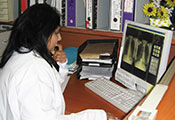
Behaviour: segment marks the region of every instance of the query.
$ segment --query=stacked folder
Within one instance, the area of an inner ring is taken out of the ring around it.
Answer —
[[[78,49],[77,63],[78,67],[77,76],[78,79],[91,79],[91,80],[95,79],[99,77],[104,77],[108,79],[111,79],[113,75],[114,71],[116,67],[117,54],[118,44],[118,40],[116,39],[102,39],[98,40],[88,40],[81,45]]]

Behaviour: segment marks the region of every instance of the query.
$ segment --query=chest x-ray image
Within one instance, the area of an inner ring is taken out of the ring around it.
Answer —
[[[148,66],[149,60],[151,53],[152,43],[148,43],[147,41],[143,40],[139,41],[141,40],[136,39],[136,41],[134,42],[138,43],[136,47],[135,54],[135,64],[134,62],[135,67],[143,71],[147,71],[146,70]]]
[[[140,39],[131,35],[130,35],[126,37],[125,45],[123,57],[123,61],[131,65],[134,64],[135,67],[143,71],[147,71],[146,70],[148,66],[150,55],[151,55],[152,43],[150,43],[145,40]]]

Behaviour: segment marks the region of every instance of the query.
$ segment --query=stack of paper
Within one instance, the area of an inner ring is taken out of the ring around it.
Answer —
[[[103,77],[107,79],[111,79],[112,77],[113,72],[114,68],[114,64],[112,67],[102,67],[88,66],[82,66],[82,71],[80,73],[80,79],[87,79],[87,78],[92,80],[100,77]]]
[[[106,39],[108,40],[88,40],[79,47],[78,51],[78,55],[77,62],[79,66],[78,70],[77,75],[79,79],[90,79],[92,80],[100,77],[104,77],[107,79],[111,79],[112,77],[116,62],[116,58],[118,45],[118,40],[112,40]]]

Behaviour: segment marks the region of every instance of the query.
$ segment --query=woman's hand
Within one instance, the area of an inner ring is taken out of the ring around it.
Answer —
[[[56,45],[58,48],[58,50],[53,50],[52,52],[54,60],[57,62],[63,63],[67,61],[66,60],[67,58],[65,53],[62,48],[62,45],[58,44]]]

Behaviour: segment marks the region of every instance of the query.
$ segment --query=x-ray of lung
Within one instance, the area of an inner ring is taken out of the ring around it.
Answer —
[[[126,36],[126,38],[125,45],[123,46],[125,46],[123,54],[123,61],[131,65],[133,62],[133,50],[135,50],[131,47],[133,47],[132,44],[133,40],[133,36],[129,35],[130,36]]]
[[[148,66],[150,55],[151,55],[152,43],[147,43],[147,41],[143,40],[141,42],[140,40],[137,47],[137,51],[134,53],[136,54],[135,59],[135,64],[134,64],[136,68],[137,68],[143,71],[146,71]]]
[[[149,43],[145,40],[141,40],[136,37],[134,37],[131,35],[127,36],[126,38],[123,56],[123,61],[131,65],[133,65],[137,68],[145,72],[146,71],[148,66],[151,53],[152,45],[152,43]]]

